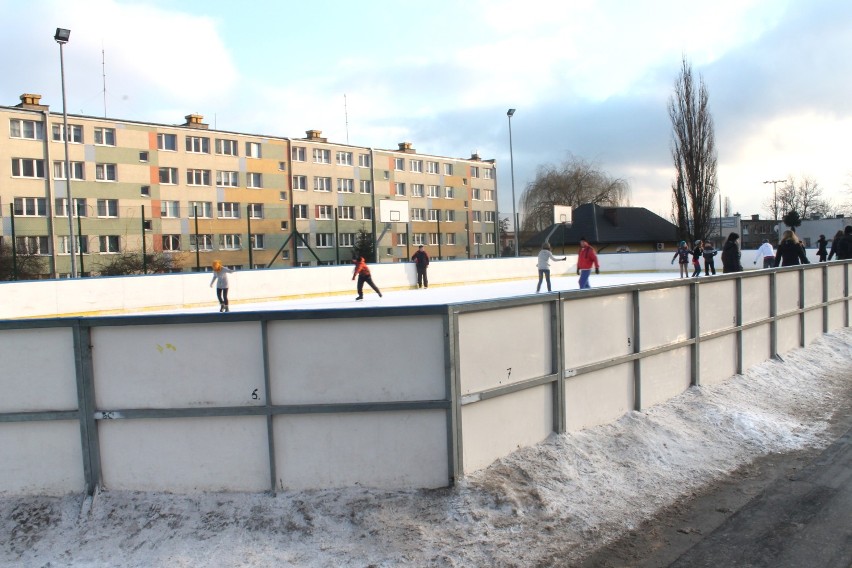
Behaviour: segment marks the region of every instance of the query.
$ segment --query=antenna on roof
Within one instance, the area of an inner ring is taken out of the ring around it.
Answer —
[[[105,63],[105,52],[104,45],[102,39],[102,70],[103,92],[104,118],[108,117],[107,116],[107,105],[106,86]]]
[[[344,107],[345,121],[346,137],[346,141],[348,145],[349,143],[348,119],[348,111],[346,94],[344,92]]]

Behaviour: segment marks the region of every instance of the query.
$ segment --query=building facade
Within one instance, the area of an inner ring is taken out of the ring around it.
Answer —
[[[330,142],[312,129],[302,139],[211,130],[200,115],[190,114],[183,125],[166,125],[68,114],[68,161],[66,165],[63,114],[51,112],[38,95],[24,94],[17,106],[0,108],[0,240],[45,258],[45,277],[64,276],[71,272],[71,232],[73,228],[78,273],[90,275],[117,253],[156,252],[171,256],[179,270],[206,270],[215,257],[230,267],[305,266],[350,262],[357,233],[364,230],[376,241],[377,262],[405,262],[421,243],[435,259],[490,257],[499,255],[497,235],[496,163],[473,154],[469,159],[419,155],[406,141],[390,151]],[[380,200],[407,201],[411,222],[383,222],[377,214]],[[69,207],[67,177],[73,206]]]

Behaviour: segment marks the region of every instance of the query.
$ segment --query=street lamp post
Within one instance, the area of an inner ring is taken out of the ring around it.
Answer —
[[[784,179],[785,180],[769,180],[762,182],[765,184],[773,183],[773,211],[774,221],[778,221],[777,192],[776,184],[788,181]]]
[[[512,138],[511,119],[517,109],[511,108],[507,112],[508,122],[509,126],[510,156],[511,182],[512,198],[513,223],[514,231],[514,252],[516,257],[519,257],[518,236],[518,231],[519,231],[517,214],[516,211],[515,188],[513,158]]]
[[[73,216],[74,206],[71,189],[71,181],[72,173],[70,168],[69,147],[69,136],[67,112],[64,67],[64,55],[63,48],[70,38],[70,30],[61,28],[57,28],[54,38],[59,45],[60,49],[60,58],[62,89],[63,117],[63,132],[65,156],[65,169],[67,204],[67,211],[69,226],[69,250],[71,278],[77,278],[75,251],[75,244],[73,222]]]

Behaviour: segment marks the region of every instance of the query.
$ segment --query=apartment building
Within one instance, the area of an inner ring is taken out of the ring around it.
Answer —
[[[98,273],[97,267],[117,253],[151,251],[172,255],[180,270],[205,270],[215,258],[232,267],[306,266],[349,262],[357,233],[364,229],[376,239],[378,262],[407,261],[411,247],[422,243],[433,258],[448,259],[498,256],[497,235],[496,164],[475,154],[468,159],[419,155],[407,141],[393,151],[328,142],[319,130],[309,130],[303,139],[211,130],[200,114],[186,115],[184,124],[168,125],[76,115],[68,115],[69,160],[66,168],[63,115],[42,104],[40,95],[24,94],[16,107],[0,107],[0,164],[9,169],[0,174],[0,239],[46,258],[46,277],[70,274],[70,235],[73,228],[78,273]],[[411,214],[410,223],[383,223],[377,216],[379,199],[407,201]],[[68,204],[68,176],[73,207]]]

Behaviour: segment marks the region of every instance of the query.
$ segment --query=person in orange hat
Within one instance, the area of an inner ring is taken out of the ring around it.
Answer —
[[[216,291],[220,306],[220,312],[229,312],[228,293],[229,286],[228,275],[234,271],[222,265],[221,261],[216,260],[212,263],[213,277],[210,284],[210,288],[216,282]]]
[[[379,297],[382,297],[382,293],[372,281],[370,271],[363,256],[357,259],[353,259],[353,261],[356,265],[353,273],[352,280],[355,280],[356,275],[358,279],[357,284],[357,289],[358,295],[355,300],[363,300],[363,286],[365,282],[377,293]]]

